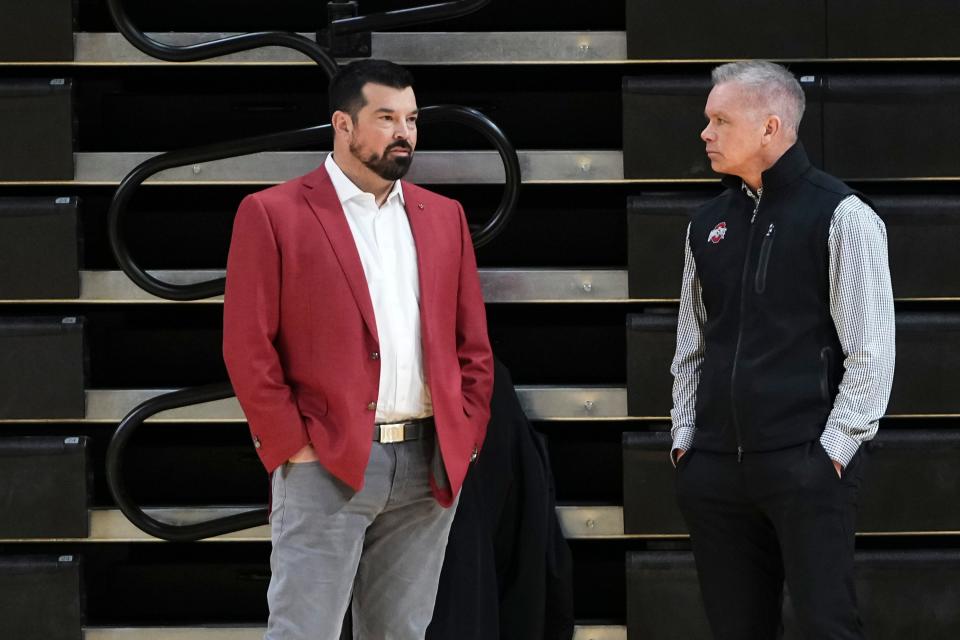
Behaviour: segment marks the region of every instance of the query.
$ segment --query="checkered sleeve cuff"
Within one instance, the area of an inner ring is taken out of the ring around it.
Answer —
[[[678,449],[688,450],[692,447],[695,431],[695,427],[687,426],[675,428],[673,435],[673,442],[670,457],[672,462],[676,467],[676,459],[674,452]]]
[[[845,468],[853,457],[861,444],[860,441],[835,428],[826,428],[820,436],[820,442],[824,449],[832,459],[838,462]]]

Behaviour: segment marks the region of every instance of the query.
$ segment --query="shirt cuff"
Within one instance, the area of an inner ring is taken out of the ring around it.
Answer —
[[[820,443],[831,459],[840,463],[844,469],[856,453],[861,443],[855,439],[838,429],[834,428],[825,428],[820,437]]]
[[[689,451],[693,443],[695,432],[695,427],[690,426],[678,427],[674,432],[673,441],[670,456],[671,460],[674,466],[676,466],[676,459],[673,453],[678,449],[683,449]]]

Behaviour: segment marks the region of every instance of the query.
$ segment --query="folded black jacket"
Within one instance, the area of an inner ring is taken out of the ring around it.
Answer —
[[[426,634],[426,640],[570,640],[574,631],[571,554],[557,520],[553,479],[543,437],[534,430],[527,419],[517,397],[508,369],[497,359],[490,421],[483,449],[467,475],[449,538],[433,620]]]

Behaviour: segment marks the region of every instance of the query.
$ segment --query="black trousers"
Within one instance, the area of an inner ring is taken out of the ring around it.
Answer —
[[[854,521],[865,456],[862,446],[840,478],[818,440],[781,450],[745,454],[739,463],[736,455],[691,449],[678,464],[676,481],[679,506],[689,527],[701,593],[715,640],[769,640],[782,637],[783,586],[786,581],[801,636],[810,640],[860,640],[864,637],[856,601],[853,576]]]

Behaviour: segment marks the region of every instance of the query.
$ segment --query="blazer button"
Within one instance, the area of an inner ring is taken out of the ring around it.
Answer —
[[[375,402],[371,402],[367,405],[367,409],[373,411],[371,410],[375,410],[377,406],[377,403]]]
[[[476,460],[478,456],[478,450],[476,446],[474,446],[472,454],[470,460],[472,462],[476,461]]]
[[[257,449],[261,448],[261,443],[260,439],[256,436],[254,436],[253,441],[254,445]]]
[[[375,351],[370,354],[370,359],[375,361],[380,359],[380,355],[378,352]]]

